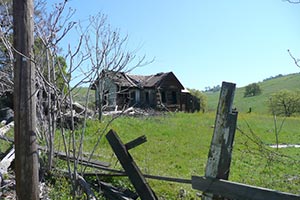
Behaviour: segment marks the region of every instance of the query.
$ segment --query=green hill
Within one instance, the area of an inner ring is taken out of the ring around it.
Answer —
[[[262,90],[262,94],[252,97],[244,97],[245,87],[237,88],[235,94],[234,105],[240,113],[241,112],[245,113],[249,111],[250,106],[253,112],[261,114],[268,114],[268,102],[270,95],[282,89],[295,90],[300,89],[300,73],[295,74],[291,74],[282,76],[278,76],[274,78],[269,78],[263,81],[258,83]],[[207,97],[208,103],[208,111],[214,111],[216,110],[219,98],[219,92],[208,92],[204,94],[206,94],[208,98]],[[86,100],[86,97],[88,92],[88,88],[82,87],[76,89],[72,92],[74,100],[84,105]],[[95,102],[95,96],[94,91],[91,90],[89,93],[89,106],[93,107],[93,103]]]
[[[271,95],[272,94],[279,91],[283,89],[294,91],[300,88],[300,73],[295,74],[291,74],[268,79],[258,83],[262,90],[262,94],[252,97],[244,97],[245,87],[237,88],[235,93],[234,106],[240,112],[244,113],[248,111],[251,106],[252,112],[263,114],[268,114],[268,101]],[[206,93],[208,102],[208,111],[214,111],[216,110],[219,98],[219,92],[209,92],[211,93]]]
[[[87,100],[87,97],[89,97],[88,100],[89,103],[88,104],[89,108],[93,108],[95,103],[95,91],[93,90],[89,90],[88,87],[77,87],[79,88],[75,88],[72,92],[73,99],[74,101],[79,103],[83,105],[85,105]]]

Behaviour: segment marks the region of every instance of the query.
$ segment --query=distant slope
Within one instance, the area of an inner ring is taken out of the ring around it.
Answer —
[[[251,106],[252,112],[264,114],[268,113],[268,101],[271,95],[271,94],[283,89],[294,90],[300,89],[300,74],[299,73],[295,74],[292,74],[279,77],[263,81],[258,83],[262,90],[262,94],[258,96],[243,98],[245,87],[239,88],[236,89],[235,97],[234,102],[234,107],[236,107],[238,111],[244,113],[248,111]],[[219,98],[219,92],[215,92],[213,93],[206,93],[208,100],[208,111],[214,111],[216,110]]]
[[[77,88],[76,88],[72,91],[73,101],[77,102],[83,105],[85,105],[86,104],[87,96],[89,96],[88,105],[91,108],[95,102],[95,91],[93,90],[88,90],[88,87],[79,87]]]

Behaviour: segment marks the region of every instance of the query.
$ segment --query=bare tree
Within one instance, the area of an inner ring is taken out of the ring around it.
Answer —
[[[293,4],[300,4],[300,1],[298,0],[284,0],[286,1]]]
[[[107,16],[99,14],[90,18],[89,31],[81,31],[85,32],[84,37],[85,46],[88,53],[92,53],[89,59],[91,81],[93,81],[96,92],[96,99],[98,111],[98,117],[100,121],[102,117],[102,112],[105,89],[105,74],[104,72],[108,71],[116,73],[119,72],[128,72],[137,67],[145,65],[152,61],[145,62],[145,56],[140,57],[142,58],[137,58],[135,52],[126,50],[126,46],[128,41],[128,36],[122,37],[118,29],[112,29],[107,22]],[[95,82],[96,78],[98,80]]]
[[[1,79],[0,86],[0,97],[3,93],[12,92],[13,90],[13,61],[14,59],[12,41],[12,31],[13,27],[12,16],[12,1],[1,0],[0,3],[0,25],[1,23],[0,30],[0,81]]]
[[[67,1],[54,5],[52,12],[39,12],[44,10],[45,1],[36,1],[35,9],[34,44],[34,52],[23,57],[35,65],[35,69],[31,71],[37,76],[29,80],[35,80],[34,85],[36,87],[30,97],[37,97],[37,103],[36,108],[31,108],[31,112],[35,112],[38,119],[36,128],[37,140],[42,143],[44,140],[47,146],[46,151],[47,155],[46,166],[47,170],[52,170],[54,151],[58,148],[63,148],[67,156],[67,166],[73,189],[73,196],[75,199],[78,186],[78,182],[82,181],[78,173],[79,159],[83,156],[86,121],[89,113],[86,108],[81,114],[82,118],[82,124],[76,127],[76,119],[79,115],[72,110],[74,105],[73,98],[74,90],[79,87],[83,86],[88,88],[84,106],[87,107],[90,102],[89,95],[91,87],[101,75],[103,71],[108,70],[118,72],[122,71],[127,72],[138,66],[142,66],[150,62],[145,62],[145,56],[138,58],[135,51],[127,51],[128,36],[123,37],[118,29],[112,29],[108,23],[105,15],[100,14],[91,17],[88,23],[85,27],[79,22],[72,21],[72,17],[75,11],[67,8]],[[0,8],[3,15],[0,16],[1,29],[0,30],[0,43],[4,54],[0,64],[0,87],[7,88],[12,91],[14,86],[13,75],[13,62],[15,58],[14,54],[20,56],[25,56],[17,49],[15,49],[11,43],[12,25],[12,20],[9,0],[0,0],[1,4]],[[65,39],[66,35],[76,27],[78,34],[78,43],[71,47],[70,45],[62,51],[59,47],[61,41]],[[96,87],[99,93],[97,93],[99,100],[99,118],[102,117],[103,82],[99,81]],[[91,159],[108,125],[102,130],[98,129],[99,136],[89,157]],[[63,147],[53,145],[55,136],[61,138]],[[81,134],[75,134],[75,130],[81,132]],[[59,131],[60,135],[54,136]],[[72,165],[71,159],[75,161]]]
[[[135,67],[142,66],[148,63],[144,61],[145,57],[137,58],[134,51],[126,51],[126,45],[128,41],[128,36],[122,37],[119,30],[111,28],[107,21],[106,16],[101,14],[91,17],[87,26],[83,28],[82,24],[71,21],[72,10],[66,10],[66,1],[56,6],[56,11],[47,17],[47,24],[42,20],[37,25],[37,32],[43,46],[46,51],[43,51],[45,55],[39,57],[43,59],[38,63],[46,63],[46,70],[40,67],[38,73],[47,92],[48,98],[47,102],[48,106],[53,105],[52,100],[56,102],[54,109],[48,109],[48,115],[52,115],[57,117],[52,118],[52,123],[56,121],[55,118],[58,118],[60,122],[59,126],[63,142],[63,147],[68,157],[75,159],[73,165],[68,159],[67,163],[69,174],[72,181],[74,199],[78,186],[78,166],[84,148],[83,143],[85,135],[85,129],[88,113],[87,109],[84,110],[82,123],[81,127],[77,127],[77,131],[81,130],[81,135],[75,134],[75,122],[76,114],[71,110],[74,104],[73,99],[73,91],[77,88],[83,86],[88,86],[85,103],[86,109],[90,102],[89,95],[91,87],[99,77],[104,70],[108,70],[117,72],[124,71],[129,71]],[[57,59],[59,53],[58,44],[68,33],[73,27],[77,27],[79,33],[78,38],[78,44],[74,45],[73,47],[69,46],[64,57],[68,64],[68,68],[67,73],[63,73],[63,66],[61,62],[57,62],[57,65],[53,65],[55,59]],[[60,90],[58,94],[51,80],[58,80],[54,77],[60,76],[64,83],[64,87]],[[53,149],[53,142],[54,132],[51,135],[50,123],[51,117],[48,117],[48,130],[46,136],[48,139],[48,146]],[[94,148],[89,157],[91,158],[105,130],[98,130],[101,134],[95,144]],[[99,92],[99,99],[103,99],[103,90],[100,89],[101,85],[95,85]],[[49,97],[50,91],[55,92],[55,100]],[[102,103],[99,107],[99,115],[101,119],[102,113]],[[49,157],[53,154],[53,150],[52,153],[48,153],[48,165],[51,166]],[[69,129],[65,129],[63,124],[68,124]],[[63,19],[62,12],[68,12]],[[55,132],[55,127],[51,129]],[[68,113],[68,108],[71,108]],[[51,74],[52,78],[48,76]]]
[[[298,59],[295,57],[293,55],[290,51],[289,49],[287,50],[290,56],[293,60],[296,66],[300,68],[300,59]]]
[[[65,89],[65,79],[66,73],[63,67],[64,63],[63,64],[64,59],[60,59],[59,54],[58,42],[74,27],[75,22],[69,21],[74,12],[71,9],[66,15],[66,17],[62,17],[67,1],[56,5],[54,11],[49,13],[44,13],[36,16],[36,36],[37,34],[35,57],[38,64],[37,71],[38,77],[37,84],[39,88],[39,96],[40,102],[46,101],[45,105],[38,104],[39,109],[38,113],[41,119],[39,126],[45,137],[48,150],[48,156],[47,169],[51,171],[54,149],[54,139],[56,128],[56,123],[59,110],[58,107],[58,101],[61,99]],[[44,7],[44,4],[40,5]],[[63,84],[59,84],[60,81]]]

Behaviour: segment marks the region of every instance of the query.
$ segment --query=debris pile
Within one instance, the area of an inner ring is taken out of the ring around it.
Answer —
[[[103,115],[106,116],[116,116],[120,115],[125,116],[139,117],[146,116],[159,116],[165,113],[154,109],[148,108],[150,109],[145,109],[133,107],[129,107],[129,108],[122,110],[107,111],[103,111]]]

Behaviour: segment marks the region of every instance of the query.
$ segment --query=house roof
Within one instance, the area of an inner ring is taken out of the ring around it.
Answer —
[[[146,75],[148,76],[141,75],[137,75],[127,74],[123,72],[106,71],[106,72],[101,75],[103,75],[110,78],[118,85],[122,87],[144,87],[149,88],[154,87],[158,87],[162,84],[166,77],[171,76],[175,79],[180,89],[185,89],[182,85],[173,73],[174,72],[169,72],[163,73],[163,72],[152,75]],[[98,82],[99,78],[98,80],[95,82]]]
[[[139,84],[143,87],[155,87],[159,85],[168,74],[172,73],[173,72],[169,72],[165,73],[158,73],[154,75],[145,76],[137,75],[128,75],[137,85]]]

